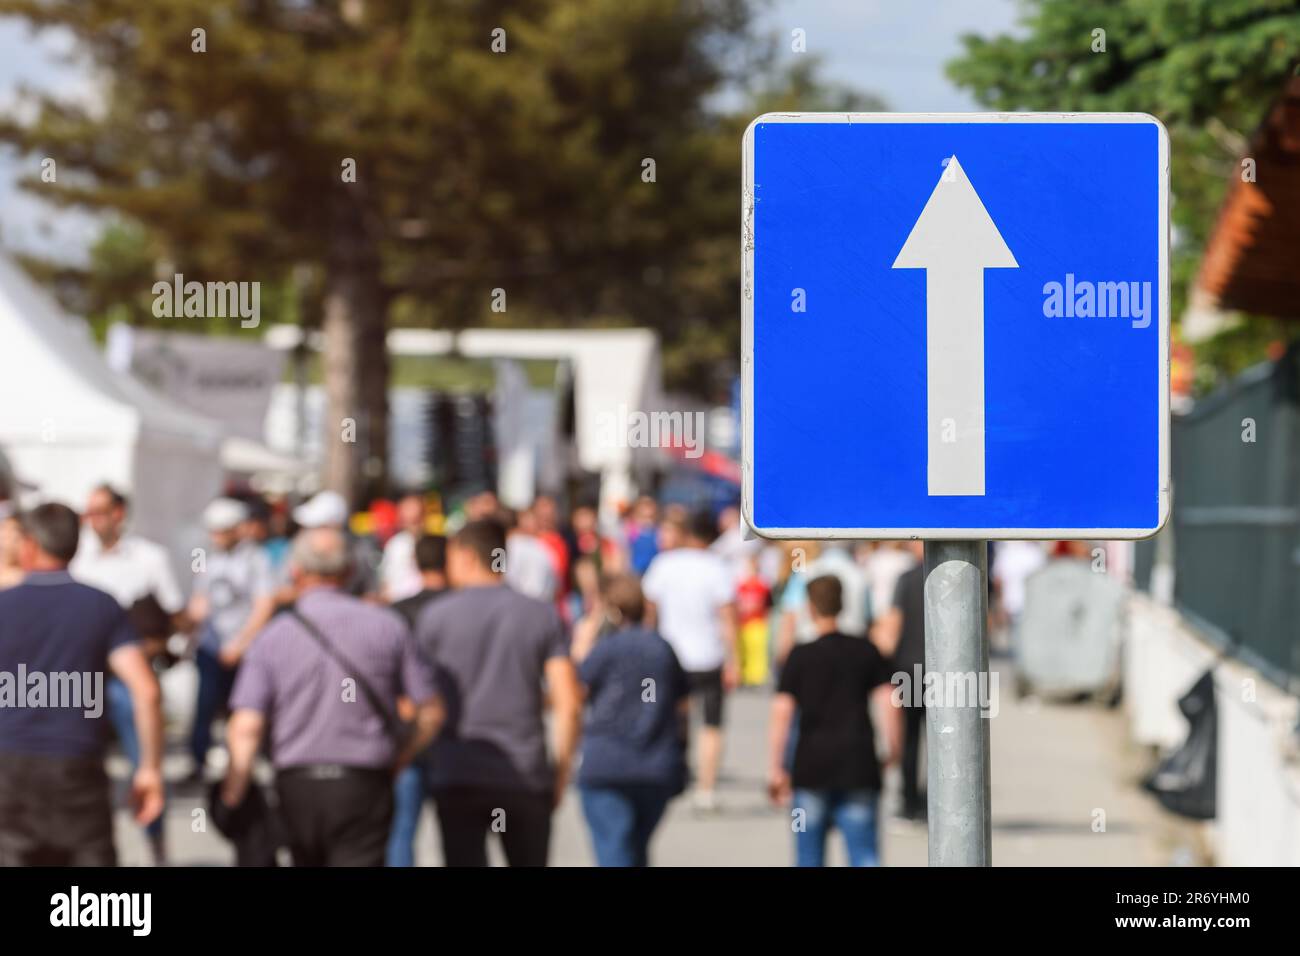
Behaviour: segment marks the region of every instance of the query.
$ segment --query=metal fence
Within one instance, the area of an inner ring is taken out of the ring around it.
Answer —
[[[1172,536],[1175,603],[1202,625],[1208,636],[1285,688],[1300,688],[1300,342],[1278,362],[1254,368],[1174,420],[1172,435],[1173,511],[1170,527],[1161,536]],[[1148,584],[1159,541],[1144,543],[1136,563],[1139,583]]]

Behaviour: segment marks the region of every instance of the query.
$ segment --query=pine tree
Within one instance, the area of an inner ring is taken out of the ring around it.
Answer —
[[[42,156],[58,161],[57,184],[30,177],[27,185],[54,202],[102,210],[146,231],[148,245],[170,269],[200,280],[257,280],[299,290],[319,308],[327,399],[326,483],[357,501],[378,488],[387,450],[385,331],[393,323],[453,328],[474,325],[646,324],[666,338],[669,374],[686,381],[737,351],[739,136],[749,118],[718,111],[719,93],[746,89],[746,76],[771,74],[771,49],[754,40],[750,0],[95,0],[0,0],[0,12],[71,32],[98,79],[95,103],[70,103],[40,96],[31,122],[0,122],[0,138],[20,147],[35,171]],[[806,68],[797,77],[808,109],[820,91]],[[345,419],[355,422],[356,444],[339,441]]]

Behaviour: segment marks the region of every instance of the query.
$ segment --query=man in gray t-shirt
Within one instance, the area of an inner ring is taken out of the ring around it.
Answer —
[[[204,552],[202,565],[196,565],[193,595],[189,606],[190,616],[199,623],[200,637],[194,659],[199,679],[190,744],[194,765],[192,778],[201,779],[211,741],[211,723],[225,706],[241,659],[274,611],[274,578],[265,552],[251,541],[241,541],[238,528],[248,515],[247,507],[236,499],[218,498],[205,509],[203,519],[211,537],[211,547]]]
[[[448,542],[448,573],[455,590],[427,608],[416,623],[416,640],[434,667],[435,678],[447,709],[447,723],[432,749],[430,785],[436,801],[447,865],[486,865],[486,833],[499,830],[510,865],[544,865],[547,857],[551,815],[566,787],[577,742],[581,704],[575,670],[569,657],[567,635],[553,606],[520,594],[505,585],[501,571],[506,542],[503,525],[491,519],[470,522]],[[544,718],[548,695],[554,719],[554,763],[548,762]],[[500,828],[503,812],[509,823]]]

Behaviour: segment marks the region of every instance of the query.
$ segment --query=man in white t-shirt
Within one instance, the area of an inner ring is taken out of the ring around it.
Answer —
[[[501,516],[507,528],[507,535],[504,574],[506,584],[517,592],[549,604],[554,602],[559,588],[559,583],[550,551],[533,530],[528,513],[502,509]]]
[[[749,572],[750,561],[755,560],[765,543],[756,537],[746,538],[743,522],[739,509],[733,506],[724,509],[718,519],[719,535],[709,548],[721,557],[731,570],[735,581],[739,583]]]
[[[992,572],[1005,625],[1013,632],[1024,608],[1027,578],[1047,563],[1047,553],[1042,544],[1036,541],[1005,541],[997,544],[994,556]]]
[[[736,582],[730,566],[708,547],[713,539],[713,521],[708,513],[696,515],[686,527],[677,519],[669,519],[685,539],[684,546],[659,553],[648,567],[642,586],[648,603],[647,623],[656,628],[672,647],[688,677],[692,696],[700,698],[704,722],[698,736],[699,765],[696,803],[702,810],[716,807],[714,792],[723,749],[723,695],[738,684],[735,605]]]
[[[889,610],[893,602],[899,577],[917,564],[917,558],[913,555],[910,544],[902,541],[883,541],[875,543],[861,564],[870,593],[873,618],[880,618]]]
[[[69,572],[75,580],[108,593],[124,609],[129,611],[136,602],[151,596],[174,624],[183,624],[180,615],[185,602],[165,547],[126,532],[129,503],[126,496],[108,484],[102,484],[91,491],[82,517],[84,525],[93,533],[81,534],[76,554],[69,566]],[[133,702],[125,683],[110,674],[106,687],[108,715],[124,752],[135,766],[139,764],[140,747],[134,720]],[[155,865],[167,860],[161,816],[146,828],[148,843]]]
[[[128,503],[125,496],[108,485],[102,485],[91,491],[83,517],[84,522],[93,533],[82,537],[69,569],[74,579],[109,593],[126,610],[138,600],[152,594],[164,611],[173,616],[183,609],[184,598],[171,567],[167,551],[161,546],[125,531]]]
[[[415,546],[418,539],[425,533],[426,513],[425,501],[421,495],[411,492],[400,499],[397,506],[397,517],[400,530],[391,537],[384,547],[379,571],[382,595],[389,605],[413,596],[422,590],[422,579],[415,560]]]

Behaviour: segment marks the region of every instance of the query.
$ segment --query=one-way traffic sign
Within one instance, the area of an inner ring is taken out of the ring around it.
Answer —
[[[743,258],[743,487],[746,517],[758,533],[771,537],[979,539],[986,538],[1132,538],[1154,534],[1168,514],[1168,138],[1161,124],[1145,114],[768,114],[754,121],[744,137]]]

